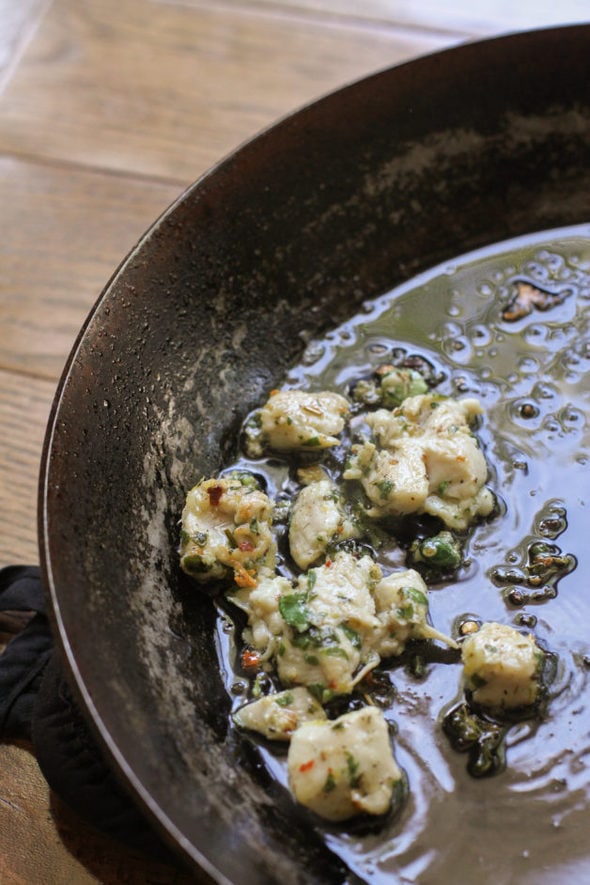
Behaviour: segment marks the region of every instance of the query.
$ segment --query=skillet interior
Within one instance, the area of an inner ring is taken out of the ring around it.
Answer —
[[[256,138],[194,185],[159,219],[114,275],[89,318],[64,371],[47,432],[40,489],[41,560],[67,668],[99,736],[124,780],[182,856],[220,882],[340,882],[347,874],[291,804],[260,772],[257,759],[227,731],[228,700],[218,671],[212,606],[204,596],[188,592],[177,571],[177,523],[186,489],[229,459],[240,420],[280,379],[311,337],[355,313],[361,302],[446,259],[516,235],[588,221],[590,209],[590,25],[515,35],[459,47],[377,74],[304,109]]]

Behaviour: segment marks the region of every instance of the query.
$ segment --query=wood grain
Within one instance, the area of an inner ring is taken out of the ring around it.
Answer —
[[[55,386],[52,382],[21,375],[12,372],[0,371],[0,462],[0,512],[5,515],[1,522],[0,541],[0,566],[16,563],[27,563],[34,564],[38,562],[37,520],[37,490],[41,448]]]
[[[0,323],[3,333],[0,337],[0,367],[40,377],[57,380],[85,317],[116,267],[150,224],[179,195],[179,186],[153,181],[141,181],[79,169],[21,161],[12,157],[0,157],[0,189],[4,203],[0,218]]]
[[[133,0],[103,0],[98,4],[80,0],[55,0],[0,102],[0,150],[45,156],[143,175],[158,176],[183,183],[190,182],[246,138],[307,101],[374,70],[456,43],[456,37],[388,29],[356,28],[346,24],[289,16],[261,15],[239,6],[219,10],[213,5],[193,7]]]

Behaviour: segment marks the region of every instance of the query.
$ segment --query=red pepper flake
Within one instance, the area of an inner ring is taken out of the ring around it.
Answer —
[[[332,561],[329,559],[328,558],[325,562],[325,566],[326,568],[330,568],[332,565]]]
[[[213,486],[206,489],[209,497],[211,507],[212,506],[217,506],[224,491],[224,488],[221,486]]]
[[[253,543],[247,540],[243,540],[238,545],[238,549],[242,552],[249,552],[254,551],[255,547]]]
[[[302,764],[298,767],[300,772],[305,772],[311,770],[314,766],[315,762],[316,761],[312,759]]]
[[[242,667],[245,669],[250,669],[257,668],[260,664],[260,654],[254,650],[248,649],[244,649],[242,652],[241,659]]]

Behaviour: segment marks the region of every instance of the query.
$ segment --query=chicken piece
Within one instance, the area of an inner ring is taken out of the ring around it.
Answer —
[[[324,555],[329,544],[334,541],[359,537],[360,532],[354,521],[346,512],[343,501],[335,484],[328,478],[306,485],[299,493],[292,508],[289,530],[289,543],[291,555],[298,566],[302,569],[306,569],[317,561]]]
[[[533,705],[539,697],[540,677],[545,653],[537,646],[533,635],[524,635],[512,627],[493,622],[487,622],[476,632],[468,635],[462,646],[463,673],[465,687],[475,703],[488,708],[510,710]]]
[[[297,801],[317,814],[331,821],[342,821],[361,814],[383,815],[391,808],[395,787],[402,784],[403,776],[394,758],[388,727],[382,712],[375,707],[366,706],[358,710],[347,713],[332,721],[310,722],[302,725],[292,736],[288,754],[288,766],[290,785]]]
[[[429,490],[429,485],[421,449],[412,439],[402,440],[390,449],[379,449],[373,443],[367,442],[359,446],[353,446],[351,464],[344,474],[345,479],[359,479],[372,506],[367,512],[368,517],[379,518],[390,515],[399,515],[422,512]]]
[[[259,663],[275,660],[278,677],[285,686],[304,685],[323,703],[338,695],[350,694],[357,683],[380,662],[380,656],[400,655],[410,639],[439,639],[450,645],[455,644],[427,623],[428,611],[427,588],[417,572],[406,570],[383,577],[381,569],[369,556],[356,557],[347,551],[340,551],[322,566],[311,569],[294,585],[284,577],[261,575],[257,587],[240,589],[233,592],[230,599],[247,613],[249,623],[243,637],[260,653]]]
[[[369,642],[362,641],[367,635],[371,638],[380,625],[376,617],[372,589],[382,575],[380,567],[367,555],[358,559],[348,552],[341,551],[323,566],[311,569],[299,578],[296,590],[281,598],[280,609],[286,625],[277,659],[278,675],[285,684],[306,684],[323,702],[336,695],[350,693],[359,680],[380,661]]]
[[[402,654],[408,641],[412,639],[437,639],[452,647],[456,647],[455,641],[439,632],[428,623],[429,607],[427,586],[419,573],[412,569],[408,569],[398,572],[394,572],[379,581],[375,588],[374,594],[376,606],[376,614],[382,626],[374,642],[375,649],[381,657],[397,656]]]
[[[482,410],[478,401],[472,398],[458,401],[432,394],[409,397],[394,411],[380,409],[366,417],[373,434],[373,440],[353,446],[351,458],[343,475],[345,480],[359,480],[371,504],[367,512],[370,517],[378,518],[425,513],[438,517],[450,528],[462,530],[478,517],[490,515],[495,503],[492,493],[484,486],[488,470],[484,455],[471,431],[470,424]]]
[[[454,501],[440,495],[429,495],[425,503],[423,512],[439,518],[448,528],[458,531],[463,531],[478,518],[489,516],[494,509],[496,502],[493,493],[487,488],[482,488],[471,498],[464,501]]]
[[[273,740],[289,741],[294,731],[307,721],[322,720],[326,718],[325,711],[316,699],[303,687],[296,687],[288,690],[264,696],[243,706],[233,716],[235,722],[240,727],[258,732],[268,739]]]
[[[285,628],[285,623],[280,611],[280,598],[292,592],[292,585],[287,578],[270,574],[263,570],[255,587],[234,588],[228,597],[235,605],[247,614],[248,626],[243,633],[244,640],[260,653],[259,663],[264,664],[275,655]]]
[[[202,582],[233,577],[238,585],[256,586],[258,571],[264,567],[274,566],[275,546],[271,530],[273,503],[257,486],[255,479],[251,475],[235,473],[218,479],[203,480],[188,492],[182,515],[180,559],[182,569],[197,581]]]
[[[251,456],[260,456],[267,447],[273,450],[309,450],[322,449],[338,445],[339,441],[337,435],[343,430],[349,411],[349,403],[344,397],[332,391],[312,392],[300,390],[275,391],[263,407],[248,424],[247,431],[248,449]]]

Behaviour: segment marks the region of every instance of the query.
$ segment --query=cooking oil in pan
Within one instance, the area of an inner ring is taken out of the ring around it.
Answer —
[[[442,725],[462,696],[459,661],[429,661],[422,669],[391,661],[381,666],[383,692],[377,697],[395,734],[396,757],[408,776],[409,796],[401,812],[370,832],[324,827],[325,843],[350,866],[352,881],[390,882],[545,883],[590,881],[590,769],[590,711],[587,700],[590,669],[590,592],[588,588],[588,512],[590,497],[590,225],[527,236],[472,253],[430,271],[365,306],[363,313],[308,347],[300,365],[291,369],[284,386],[349,392],[351,382],[401,354],[426,360],[437,380],[437,393],[478,396],[486,413],[479,434],[491,468],[490,483],[500,502],[498,515],[476,527],[469,536],[464,566],[454,578],[431,586],[431,617],[438,630],[452,635],[463,618],[497,621],[532,630],[555,664],[545,715],[512,725],[504,738],[506,766],[492,777],[478,778],[469,775],[466,756],[453,750]],[[239,465],[261,475],[275,499],[293,492],[290,461],[274,458],[253,462],[243,458]],[[247,698],[248,681],[233,669],[226,639],[219,644],[236,707]],[[550,545],[556,566],[540,583],[530,564],[535,545]],[[285,757],[266,746],[260,748],[268,769],[286,786]],[[396,564],[386,546],[376,553],[385,570]],[[337,469],[339,455],[336,450],[329,455]],[[291,575],[286,556],[283,571]]]

